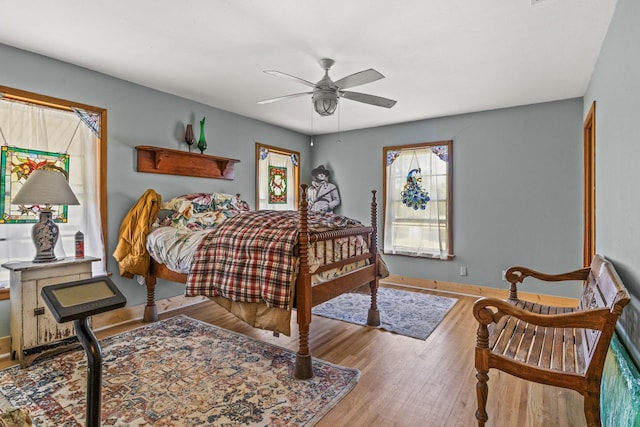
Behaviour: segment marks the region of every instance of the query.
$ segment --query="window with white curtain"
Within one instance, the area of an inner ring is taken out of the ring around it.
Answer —
[[[256,210],[297,210],[299,195],[299,170],[300,154],[297,152],[256,143]]]
[[[103,232],[104,224],[102,200],[106,188],[105,183],[101,183],[103,167],[101,139],[101,119],[105,111],[88,111],[82,108],[78,109],[69,103],[62,105],[55,104],[45,97],[48,101],[44,102],[40,99],[29,99],[9,93],[1,88],[0,93],[0,144],[7,147],[69,155],[69,183],[81,205],[68,207],[67,222],[57,222],[60,232],[55,252],[57,258],[74,256],[74,238],[77,231],[84,233],[85,255],[101,258],[102,262],[92,262],[94,274],[105,274],[106,263]],[[31,231],[37,216],[34,212],[32,222],[13,223],[5,218],[0,219],[0,263],[32,260],[36,252],[31,237]],[[14,167],[10,159],[1,172],[9,181]],[[4,215],[10,210],[11,192],[6,190]],[[9,271],[0,268],[0,282],[8,282]]]
[[[384,180],[383,202],[384,208],[383,253],[442,259],[453,259],[452,200],[451,170],[452,166],[452,141],[442,141],[383,148]]]

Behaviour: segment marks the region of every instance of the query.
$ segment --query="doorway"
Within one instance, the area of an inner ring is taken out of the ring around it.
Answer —
[[[590,265],[592,259],[595,254],[595,220],[596,210],[595,199],[596,195],[595,188],[595,123],[595,108],[596,104],[594,100],[583,124],[584,160],[584,234],[583,257],[583,264],[585,267]]]

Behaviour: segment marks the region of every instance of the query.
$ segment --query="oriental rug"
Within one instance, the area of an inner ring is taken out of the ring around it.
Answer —
[[[335,365],[313,358],[313,379],[297,380],[292,377],[295,355],[292,351],[183,316],[179,316],[123,333],[101,341],[103,357],[101,418],[103,426],[313,426],[353,388],[359,379],[359,370]],[[0,392],[10,405],[29,408],[35,426],[84,426],[87,364],[84,350],[74,350],[49,359],[43,359],[22,370],[17,366],[0,371]]]
[[[377,303],[380,314],[381,328],[399,334],[423,340],[428,337],[458,300],[457,299],[416,292],[406,291],[380,287],[377,294]],[[368,311],[371,301],[371,295],[363,293],[346,293],[313,308],[313,314],[357,324],[366,325]]]

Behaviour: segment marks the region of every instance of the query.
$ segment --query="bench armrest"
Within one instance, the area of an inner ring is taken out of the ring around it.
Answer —
[[[549,282],[572,281],[579,280],[583,281],[587,280],[590,271],[589,267],[565,273],[557,274],[550,274],[542,273],[532,269],[520,266],[515,266],[508,269],[505,274],[505,278],[510,284],[509,299],[517,299],[517,284],[523,282],[525,278],[530,277]]]
[[[609,308],[604,308],[557,314],[540,314],[519,308],[507,302],[493,298],[481,298],[474,303],[473,312],[474,316],[480,324],[485,326],[493,323],[497,323],[504,315],[510,315],[531,324],[544,327],[581,328],[599,330],[603,329],[611,313]]]

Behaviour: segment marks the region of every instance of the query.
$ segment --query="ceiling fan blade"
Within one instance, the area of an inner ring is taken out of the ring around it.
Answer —
[[[257,104],[267,104],[284,100],[313,94],[313,92],[307,92],[303,93],[300,93],[288,95],[283,96],[265,100],[257,102],[259,103]]]
[[[341,89],[345,89],[361,85],[375,81],[379,80],[386,77],[374,69],[368,69],[363,71],[352,74],[341,79],[335,82],[335,85]]]
[[[277,77],[286,78],[301,83],[310,87],[315,88],[316,84],[300,78],[281,72],[273,70],[265,70],[264,73]]]
[[[349,91],[340,91],[340,96],[348,99],[360,102],[382,107],[389,108],[393,107],[397,101],[377,96],[361,93]]]

